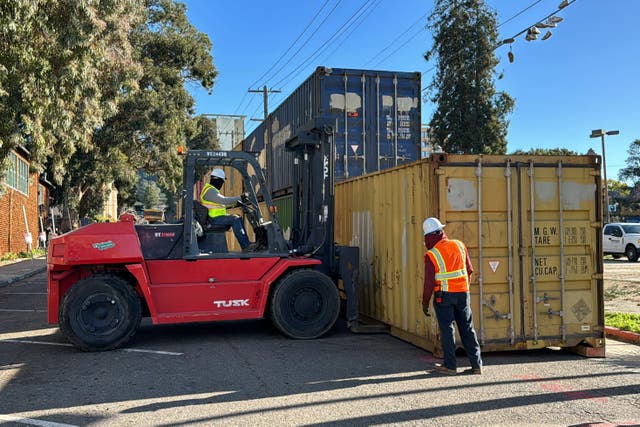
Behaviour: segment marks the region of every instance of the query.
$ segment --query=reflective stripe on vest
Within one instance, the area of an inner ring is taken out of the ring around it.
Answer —
[[[208,183],[203,187],[200,196],[200,203],[208,209],[208,215],[210,218],[214,218],[218,216],[222,216],[227,214],[225,206],[214,203],[210,201],[205,200],[204,198],[208,190],[212,189],[219,194],[219,190],[212,185]]]
[[[449,240],[447,241],[455,243],[459,252],[463,268],[449,271],[443,256],[439,249],[435,247],[426,252],[432,255],[432,259],[435,263],[436,272],[434,277],[436,281],[435,291],[441,290],[445,292],[464,292],[468,291],[468,277],[466,267],[466,254],[464,246],[461,241],[453,240]]]

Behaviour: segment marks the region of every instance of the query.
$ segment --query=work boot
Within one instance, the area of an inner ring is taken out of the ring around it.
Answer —
[[[255,252],[259,247],[259,243],[255,242],[253,243],[251,243],[244,248],[242,250],[243,253],[251,252]]]
[[[466,374],[481,375],[482,373],[482,367],[476,367],[478,368],[473,368],[467,369],[463,372]]]
[[[445,366],[437,363],[433,371],[439,373],[447,375],[457,375],[457,370],[448,368]]]

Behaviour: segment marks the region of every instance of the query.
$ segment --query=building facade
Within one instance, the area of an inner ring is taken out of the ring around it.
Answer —
[[[220,147],[221,150],[231,151],[235,147],[241,143],[245,136],[244,122],[247,116],[215,114],[207,114],[206,116],[215,121],[216,127],[216,132]]]
[[[443,152],[442,148],[438,144],[434,144],[432,135],[431,128],[427,125],[422,124],[421,127],[421,158],[429,157],[433,153],[439,153]]]
[[[2,180],[4,191],[0,198],[0,256],[10,252],[15,253],[24,252],[39,246],[38,236],[49,224],[49,192],[51,185],[46,179],[38,174],[29,174],[29,152],[23,147],[19,147],[9,153],[9,166]]]

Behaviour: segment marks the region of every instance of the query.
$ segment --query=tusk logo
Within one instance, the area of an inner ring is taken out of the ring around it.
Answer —
[[[222,300],[214,301],[213,303],[217,308],[230,307],[240,307],[249,306],[249,299],[245,299],[243,300]]]
[[[323,162],[323,179],[324,179],[328,178],[329,174],[329,161],[328,156],[324,155]]]

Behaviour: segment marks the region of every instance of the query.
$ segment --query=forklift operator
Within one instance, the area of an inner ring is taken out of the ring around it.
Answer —
[[[210,183],[205,184],[200,195],[200,203],[208,209],[208,221],[210,225],[225,226],[231,226],[235,236],[244,251],[249,245],[249,240],[240,217],[236,215],[228,215],[225,207],[235,207],[243,198],[243,196],[231,197],[226,197],[219,192],[226,180],[226,176],[223,170],[215,168],[211,173],[210,178]]]

